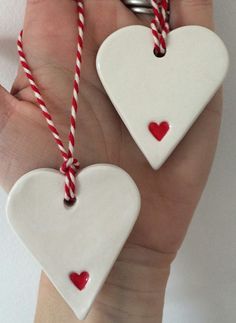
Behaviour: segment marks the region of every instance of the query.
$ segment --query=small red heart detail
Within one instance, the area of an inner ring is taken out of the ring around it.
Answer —
[[[79,274],[75,272],[70,273],[69,277],[71,281],[80,291],[84,289],[89,279],[89,273],[84,271]]]
[[[149,126],[149,130],[155,138],[159,141],[161,141],[165,136],[169,130],[170,128],[169,123],[165,121],[164,121],[159,124],[155,122],[150,122]]]

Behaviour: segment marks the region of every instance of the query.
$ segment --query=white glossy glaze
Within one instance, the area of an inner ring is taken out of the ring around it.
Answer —
[[[30,172],[18,180],[9,194],[7,206],[7,213],[11,225],[25,245],[39,262],[49,278],[80,320],[85,318],[96,296],[103,284],[133,227],[140,210],[140,195],[134,182],[126,172],[116,166],[99,164],[88,167],[81,171],[77,179],[78,197],[76,204],[69,208],[64,206],[63,200],[64,196],[63,192],[64,178],[59,172],[48,169],[41,169]],[[84,290],[80,291],[69,281],[69,273],[74,272],[79,273],[86,270],[91,277]]]
[[[157,58],[153,53],[153,39],[149,28],[142,26],[129,26],[115,32],[106,39],[99,50],[97,57],[97,70],[106,91],[122,119],[139,147],[153,168],[158,169],[165,161],[189,129],[223,82],[228,68],[228,54],[224,44],[216,34],[208,29],[198,26],[189,26],[176,29],[169,34],[168,39],[167,54],[162,58]],[[163,121],[168,121],[170,129],[162,141],[156,140],[148,129],[148,124],[153,121],[159,123]]]

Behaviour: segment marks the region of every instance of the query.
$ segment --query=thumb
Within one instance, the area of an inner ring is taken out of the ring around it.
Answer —
[[[13,96],[5,89],[0,85],[0,135],[1,133],[1,132],[7,123],[9,119],[10,116],[14,110],[15,107],[18,100]]]

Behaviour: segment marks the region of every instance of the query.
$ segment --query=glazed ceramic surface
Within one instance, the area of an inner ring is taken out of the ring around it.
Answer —
[[[41,169],[33,171],[20,178],[11,191],[9,195],[7,206],[7,213],[11,225],[25,245],[39,262],[43,269],[57,289],[80,320],[85,318],[96,296],[103,284],[133,227],[140,211],[140,195],[135,183],[125,171],[113,165],[98,164],[88,167],[81,171],[77,179],[78,194],[76,203],[72,207],[65,206],[63,200],[64,176],[55,170]]]
[[[165,56],[161,58],[156,57],[153,52],[153,40],[150,28],[142,26],[129,26],[115,32],[106,39],[99,50],[97,57],[97,70],[103,85],[112,102],[137,144],[153,168],[158,169],[170,155],[214,95],[224,80],[228,67],[228,54],[225,46],[220,38],[213,32],[203,27],[197,26],[182,27],[171,31],[168,37],[167,52]]]

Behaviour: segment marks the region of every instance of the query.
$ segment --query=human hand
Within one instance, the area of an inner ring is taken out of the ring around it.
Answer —
[[[135,180],[141,192],[142,198],[142,210],[134,229],[99,296],[92,311],[88,317],[87,322],[133,322],[160,322],[165,288],[170,266],[181,244],[194,211],[206,182],[216,147],[221,117],[221,94],[218,93],[202,114],[184,139],[161,169],[157,171],[152,170],[135,144],[112,106],[98,78],[95,68],[95,57],[101,43],[112,32],[127,25],[138,24],[148,24],[147,17],[136,16],[131,12],[118,0],[85,0],[86,23],[82,70],[77,139],[78,147],[77,154],[82,167],[99,162],[116,164],[125,169]],[[69,126],[70,99],[72,94],[77,32],[75,2],[68,0],[61,0],[59,5],[57,0],[28,0],[24,28],[24,48],[34,76],[63,139],[66,140]],[[48,130],[23,71],[20,67],[18,75],[13,87],[11,95],[0,88],[0,151],[1,183],[7,191],[19,177],[32,169],[44,167],[59,168],[62,162],[56,146]],[[212,2],[204,0],[172,0],[171,24],[173,28],[184,25],[197,24],[212,28]],[[76,322],[76,320],[45,277],[43,277],[36,322]]]

